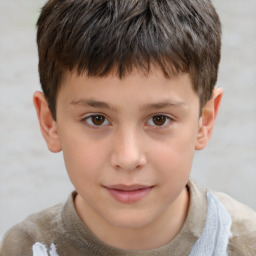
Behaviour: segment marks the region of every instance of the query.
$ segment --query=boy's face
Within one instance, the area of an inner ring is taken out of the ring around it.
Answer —
[[[199,116],[199,97],[193,90],[189,74],[183,74],[166,80],[161,71],[157,70],[148,76],[136,72],[132,73],[122,80],[115,76],[109,76],[101,78],[89,78],[85,75],[79,76],[68,72],[57,97],[57,121],[52,128],[57,130],[55,135],[49,135],[54,139],[46,140],[51,151],[57,151],[58,147],[63,151],[66,167],[71,180],[78,193],[76,206],[81,215],[86,211],[84,218],[87,223],[93,220],[121,228],[134,228],[143,227],[158,221],[164,216],[174,216],[176,212],[184,202],[184,197],[187,193],[185,188],[189,178],[194,150],[202,148],[200,141],[204,135],[202,124],[208,121],[211,112],[206,112],[207,119],[203,122]],[[86,216],[90,216],[90,220],[86,220]]]
[[[102,78],[90,78],[68,73],[58,95],[57,104],[57,130],[68,173],[80,197],[84,208],[89,208],[104,219],[116,226],[129,227],[143,226],[153,221],[167,210],[179,196],[184,189],[189,177],[199,126],[199,97],[193,90],[189,74],[183,74],[171,79],[166,79],[159,70],[147,77],[135,72],[121,80],[114,76],[110,76]]]

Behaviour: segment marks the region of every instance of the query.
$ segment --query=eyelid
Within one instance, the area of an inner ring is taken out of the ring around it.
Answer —
[[[107,126],[109,126],[110,122],[108,118],[109,117],[105,117],[107,116],[101,113],[89,113],[85,115],[84,115],[82,119],[80,120],[83,122],[89,127],[92,128],[99,128]],[[90,124],[87,120],[90,118],[94,117],[97,116],[103,116],[105,118],[104,123],[101,125]],[[107,122],[107,124],[103,124],[106,122]]]
[[[168,127],[170,124],[171,123],[175,120],[174,117],[168,114],[162,113],[155,113],[151,115],[150,115],[146,122],[146,123],[150,122],[148,121],[154,117],[158,116],[162,116],[166,117],[166,119],[170,120],[167,122],[168,123],[161,126],[159,126],[152,124],[148,126],[151,126],[155,128],[158,128],[159,129]]]

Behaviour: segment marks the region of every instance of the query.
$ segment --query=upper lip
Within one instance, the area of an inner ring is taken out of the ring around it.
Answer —
[[[115,185],[105,186],[105,188],[110,189],[120,190],[125,191],[133,191],[137,190],[144,189],[152,188],[153,186],[146,185],[136,184],[129,185],[121,184],[117,184]]]

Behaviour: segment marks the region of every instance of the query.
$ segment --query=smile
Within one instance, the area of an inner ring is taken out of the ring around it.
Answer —
[[[133,185],[129,186],[125,185],[112,185],[114,186],[110,186],[104,187],[112,197],[113,198],[118,201],[125,204],[129,204],[134,203],[141,200],[149,194],[150,192],[154,187],[153,186]]]

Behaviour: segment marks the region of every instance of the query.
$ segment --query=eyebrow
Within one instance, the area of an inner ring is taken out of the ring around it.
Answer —
[[[112,106],[111,106],[107,103],[104,102],[91,99],[82,99],[78,100],[73,100],[71,103],[71,105],[79,105],[87,107],[91,107],[100,108],[108,109],[116,111],[116,108]]]
[[[91,99],[80,99],[78,100],[73,100],[71,103],[71,105],[78,105],[86,107],[92,107],[105,109],[109,109],[114,111],[117,112],[117,108],[105,102],[95,100]],[[186,106],[186,104],[182,101],[171,100],[167,100],[167,101],[152,103],[147,104],[142,106],[141,108],[142,110],[153,109],[160,109],[170,107],[182,107],[182,108]]]
[[[155,103],[151,103],[147,104],[144,106],[143,105],[143,109],[160,109],[170,107],[185,107],[186,105],[183,101],[169,100],[167,101],[159,102]]]

